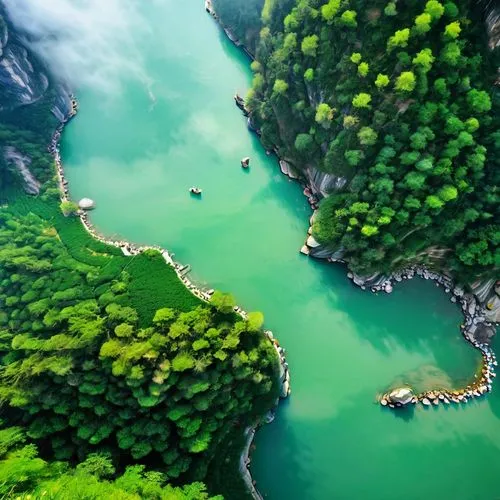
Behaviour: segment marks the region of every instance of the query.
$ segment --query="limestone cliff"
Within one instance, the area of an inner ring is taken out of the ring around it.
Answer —
[[[18,33],[13,29],[3,4],[0,0],[0,111],[11,111],[21,107],[35,104],[46,96],[52,100],[52,112],[60,122],[71,111],[71,102],[68,91],[63,85],[54,83],[49,72],[29,48],[29,43]]]

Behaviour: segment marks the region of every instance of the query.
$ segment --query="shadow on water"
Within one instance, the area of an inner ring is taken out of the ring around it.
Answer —
[[[240,71],[248,75],[250,79],[251,74],[250,65],[252,60],[248,54],[246,54],[242,48],[238,47],[233,43],[231,42],[220,25],[217,23],[218,32],[218,36],[222,52],[232,60],[230,61],[237,63]]]
[[[349,279],[345,276],[347,272],[345,265],[333,265],[316,260],[315,264],[319,269],[318,275],[321,281],[318,286],[332,290],[329,299],[332,308],[344,311],[352,311],[357,314],[348,318],[354,323],[357,335],[368,342],[381,353],[388,356],[394,353],[395,345],[408,351],[419,352],[431,351],[435,361],[430,365],[420,367],[418,372],[408,372],[406,378],[414,379],[418,385],[430,383],[455,385],[468,382],[473,376],[475,367],[480,365],[481,355],[464,341],[459,331],[462,315],[457,306],[449,302],[442,289],[437,288],[434,283],[417,278],[396,284],[392,294],[380,293],[375,294],[368,290],[364,291],[354,285],[342,287],[342,294],[336,293],[335,284]],[[472,371],[464,372],[464,364]]]
[[[400,408],[393,409],[381,407],[381,411],[385,413],[392,413],[393,418],[401,420],[405,422],[410,422],[415,415],[415,405],[408,405],[408,406]]]
[[[286,498],[281,489],[280,484],[286,489],[286,485],[293,484],[301,494],[302,498],[312,498],[307,494],[313,486],[313,482],[305,470],[303,464],[311,462],[313,449],[305,443],[303,439],[296,435],[296,430],[290,425],[282,425],[281,423],[288,405],[288,399],[280,403],[275,419],[281,421],[279,425],[273,423],[266,425],[258,431],[257,439],[253,446],[252,459],[257,463],[260,470],[264,468],[272,475],[277,477],[279,473],[279,479],[270,484],[266,482],[269,486],[281,490],[270,496],[278,498]],[[265,498],[271,493],[263,488],[264,485],[257,482],[257,487]],[[273,442],[273,448],[271,453],[265,443]],[[264,443],[262,449],[258,443]],[[286,463],[286,468],[280,465]],[[251,473],[255,472],[251,469]]]

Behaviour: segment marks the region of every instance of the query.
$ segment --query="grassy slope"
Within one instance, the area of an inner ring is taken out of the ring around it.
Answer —
[[[60,211],[55,201],[51,200],[46,201],[16,192],[2,194],[1,199],[7,199],[9,203],[9,209],[14,213],[24,214],[32,213],[47,221],[57,232],[59,237],[71,256],[78,262],[99,268],[99,282],[108,279],[118,279],[120,274],[124,269],[130,276],[130,283],[129,290],[131,306],[137,310],[141,323],[145,325],[150,322],[156,310],[163,307],[170,307],[177,310],[188,311],[201,304],[200,300],[190,293],[178,278],[173,268],[166,264],[162,256],[156,252],[149,252],[133,257],[125,257],[118,248],[103,243],[95,239],[86,231],[78,218],[74,217],[64,217]]]

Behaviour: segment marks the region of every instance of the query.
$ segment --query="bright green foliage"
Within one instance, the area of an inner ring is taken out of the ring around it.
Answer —
[[[416,54],[412,61],[414,65],[419,66],[424,72],[428,72],[431,68],[433,63],[434,63],[435,59],[430,48],[422,49],[422,50]]]
[[[278,95],[284,95],[288,89],[288,83],[283,80],[279,79],[277,79],[274,84],[273,88],[273,92]]]
[[[382,89],[388,86],[390,82],[390,80],[388,76],[384,74],[379,73],[375,81],[375,84],[377,88]]]
[[[358,64],[360,63],[362,59],[362,55],[360,53],[356,52],[351,54],[350,59],[353,63]]]
[[[314,79],[314,69],[310,68],[309,68],[305,71],[304,76],[305,81],[309,83],[313,81]]]
[[[301,49],[304,55],[310,57],[315,57],[317,51],[319,39],[317,35],[309,35],[311,36],[306,36],[303,40],[301,45]]]
[[[368,108],[370,107],[370,103],[372,99],[370,95],[366,93],[360,93],[353,97],[352,102],[353,106],[356,108]]]
[[[416,79],[414,73],[410,71],[407,71],[402,73],[397,77],[395,85],[395,90],[406,92],[410,92],[414,90],[416,85]]]
[[[387,46],[389,50],[393,49],[397,47],[403,47],[401,48],[407,47],[410,34],[410,30],[407,28],[401,30],[397,30],[394,35],[390,37]]]
[[[444,204],[444,203],[439,197],[432,195],[428,195],[425,201],[425,202],[428,207],[432,209],[440,209]]]
[[[438,194],[439,198],[445,202],[447,202],[456,199],[458,195],[458,192],[455,186],[447,185],[442,188],[441,188]]]
[[[375,144],[377,141],[378,135],[372,128],[368,127],[362,127],[358,133],[357,135],[360,142],[360,144],[367,146],[371,146]]]
[[[376,226],[368,225],[364,225],[361,230],[361,232],[364,236],[369,237],[376,235],[378,233],[378,229]]]
[[[323,127],[328,128],[332,119],[334,115],[334,111],[329,105],[325,103],[320,103],[316,109],[315,121],[323,126]]]
[[[445,29],[445,36],[450,39],[457,39],[460,34],[462,30],[461,29],[459,21],[454,21],[446,26]]]
[[[444,14],[445,10],[443,6],[439,1],[435,0],[429,0],[426,4],[425,8],[425,12],[429,14],[433,18],[431,19],[436,20],[440,19],[443,14]]]
[[[341,1],[339,0],[329,0],[327,4],[323,5],[321,8],[321,14],[324,20],[330,23],[332,22],[339,10]]]
[[[431,30],[431,26],[432,18],[430,14],[426,13],[422,13],[424,14],[421,14],[415,18],[415,23],[414,32],[420,35],[420,34],[424,34]]]
[[[358,74],[362,77],[366,77],[369,71],[369,64],[365,62],[363,62],[359,64],[358,69]]]
[[[350,28],[356,28],[357,26],[357,14],[355,11],[351,10],[347,10],[341,15],[340,20],[340,24]]]
[[[74,215],[78,212],[79,208],[77,204],[71,201],[65,201],[61,202],[60,207],[61,210],[65,216]]]
[[[472,117],[472,118],[467,119],[465,123],[466,130],[470,133],[473,133],[478,130],[478,129],[480,125],[479,121],[475,118]]]

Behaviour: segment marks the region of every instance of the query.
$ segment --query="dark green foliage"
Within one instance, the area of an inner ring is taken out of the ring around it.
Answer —
[[[275,144],[283,156],[300,168],[312,167],[347,179],[344,191],[331,193],[321,206],[312,231],[317,240],[333,248],[343,248],[352,268],[360,273],[387,272],[415,263],[451,270],[462,282],[470,282],[479,277],[496,277],[500,263],[499,234],[500,100],[494,86],[497,77],[498,51],[488,50],[482,14],[473,2],[465,0],[443,4],[436,0],[422,2],[411,0],[400,6],[397,2],[353,0],[347,4],[336,0],[293,0],[286,2],[268,0],[264,6],[263,25],[256,54],[257,62],[252,65],[256,78],[247,103],[255,126],[262,130],[262,139],[267,148]],[[278,79],[286,90],[285,95],[277,97],[273,87]],[[219,10],[230,4],[231,0],[216,0]],[[355,208],[361,202],[369,208],[358,214]],[[465,217],[471,209],[478,215],[473,218]],[[446,255],[446,263],[431,255]],[[430,252],[437,248],[450,250],[446,252]]]

